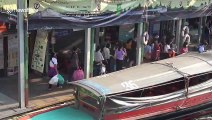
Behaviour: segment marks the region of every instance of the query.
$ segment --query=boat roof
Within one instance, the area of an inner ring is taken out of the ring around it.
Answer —
[[[165,83],[173,80],[183,78],[189,76],[212,71],[212,51],[207,51],[209,52],[201,53],[193,52],[185,54],[184,54],[171,58],[155,62],[142,64],[134,67],[129,68],[119,71],[100,76],[87,79],[74,82],[72,84],[80,86],[85,88],[89,90],[98,96],[109,96],[115,94],[121,93],[152,86],[159,84]]]

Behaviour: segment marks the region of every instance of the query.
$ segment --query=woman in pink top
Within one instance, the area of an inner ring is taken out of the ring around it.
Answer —
[[[126,55],[126,49],[123,48],[122,44],[119,44],[119,45],[115,52],[116,64],[116,68],[117,72],[118,70],[122,70],[124,58]]]
[[[181,54],[189,52],[188,51],[188,42],[186,40],[183,44],[183,48],[181,48],[180,53]]]

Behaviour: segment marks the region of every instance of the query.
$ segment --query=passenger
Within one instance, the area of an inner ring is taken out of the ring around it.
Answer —
[[[168,52],[169,58],[174,57],[176,56],[176,52],[172,49],[169,49]]]
[[[183,44],[183,48],[181,48],[180,53],[181,54],[187,53],[188,51],[188,42],[186,40]]]
[[[97,46],[94,56],[94,68],[95,66],[94,71],[94,76],[96,76],[100,75],[102,64],[103,66],[103,62],[104,58],[101,52],[101,47],[99,46]]]
[[[152,49],[150,44],[152,43],[148,42],[149,43],[145,46],[144,51],[144,55],[145,59],[150,60],[151,60]]]
[[[209,44],[205,41],[201,43],[198,47],[199,54],[200,53],[206,52],[206,46]]]
[[[57,57],[56,53],[51,53],[51,59],[49,63],[49,67],[48,76],[51,78],[55,76],[57,73],[58,75],[58,64]]]
[[[185,28],[183,38],[183,43],[186,42],[189,44],[190,44],[190,37],[188,28]]]
[[[126,54],[129,56],[129,67],[135,66],[136,64],[135,65],[136,61],[136,49],[137,45],[136,41],[133,40],[131,45],[131,49],[129,53],[130,54]]]
[[[155,40],[154,43],[154,47],[152,53],[152,57],[151,57],[153,61],[156,61],[160,59],[160,45],[159,45],[157,40]]]
[[[132,48],[132,41],[134,40],[130,39],[129,39],[126,44],[126,50],[128,55],[129,55]],[[128,59],[129,59],[129,58],[128,57]]]
[[[51,53],[51,59],[49,63],[49,67],[48,76],[51,78],[58,74],[58,68],[57,70],[58,64],[57,57],[56,53]],[[52,86],[53,85],[49,83],[49,85],[48,89],[51,90]],[[60,87],[60,85],[58,81],[57,83],[57,87]]]
[[[106,70],[109,74],[111,72],[110,67],[110,63],[111,65],[110,59],[112,55],[110,53],[110,49],[111,47],[109,43],[103,48],[103,56],[105,60],[104,64],[106,65]]]
[[[165,59],[170,57],[170,55],[172,52],[170,44],[169,40],[168,43],[167,41],[164,47],[164,51],[163,49],[164,53],[164,57]]]
[[[166,44],[166,39],[167,39],[165,35],[164,35],[161,40],[160,45],[159,43],[160,47],[160,59],[165,59],[165,55],[166,56],[164,52],[164,47]]]
[[[123,66],[124,57],[126,57],[127,53],[126,55],[126,50],[127,49],[123,48],[122,44],[119,44],[119,45],[115,52],[116,64],[116,70],[118,71],[124,69],[122,68]]]
[[[170,43],[171,42],[166,42],[165,46],[164,47],[164,53],[168,53],[171,48]]]
[[[68,82],[72,81],[72,77],[75,70],[79,69],[79,60],[78,51],[79,49],[75,47],[73,47],[71,55],[70,62],[71,66],[70,64],[69,75],[69,81]]]

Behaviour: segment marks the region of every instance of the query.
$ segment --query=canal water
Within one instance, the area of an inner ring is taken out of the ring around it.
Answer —
[[[88,114],[79,110],[75,109],[72,109],[72,108],[68,106],[69,107],[66,107],[54,110],[40,114],[35,116],[30,119],[31,120],[94,120],[93,117],[92,117]]]

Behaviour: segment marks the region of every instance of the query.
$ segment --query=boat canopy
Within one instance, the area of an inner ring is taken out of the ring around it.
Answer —
[[[161,84],[172,81],[178,79],[185,78],[194,75],[212,71],[212,51],[207,51],[209,52],[201,53],[193,52],[185,54],[180,55],[176,57],[171,58],[155,62],[143,64],[133,67],[119,71],[100,76],[87,79],[74,82],[72,84],[79,86],[80,86],[93,92],[95,95],[100,96],[110,96],[116,94],[127,92],[134,90],[150,87],[156,85]]]

